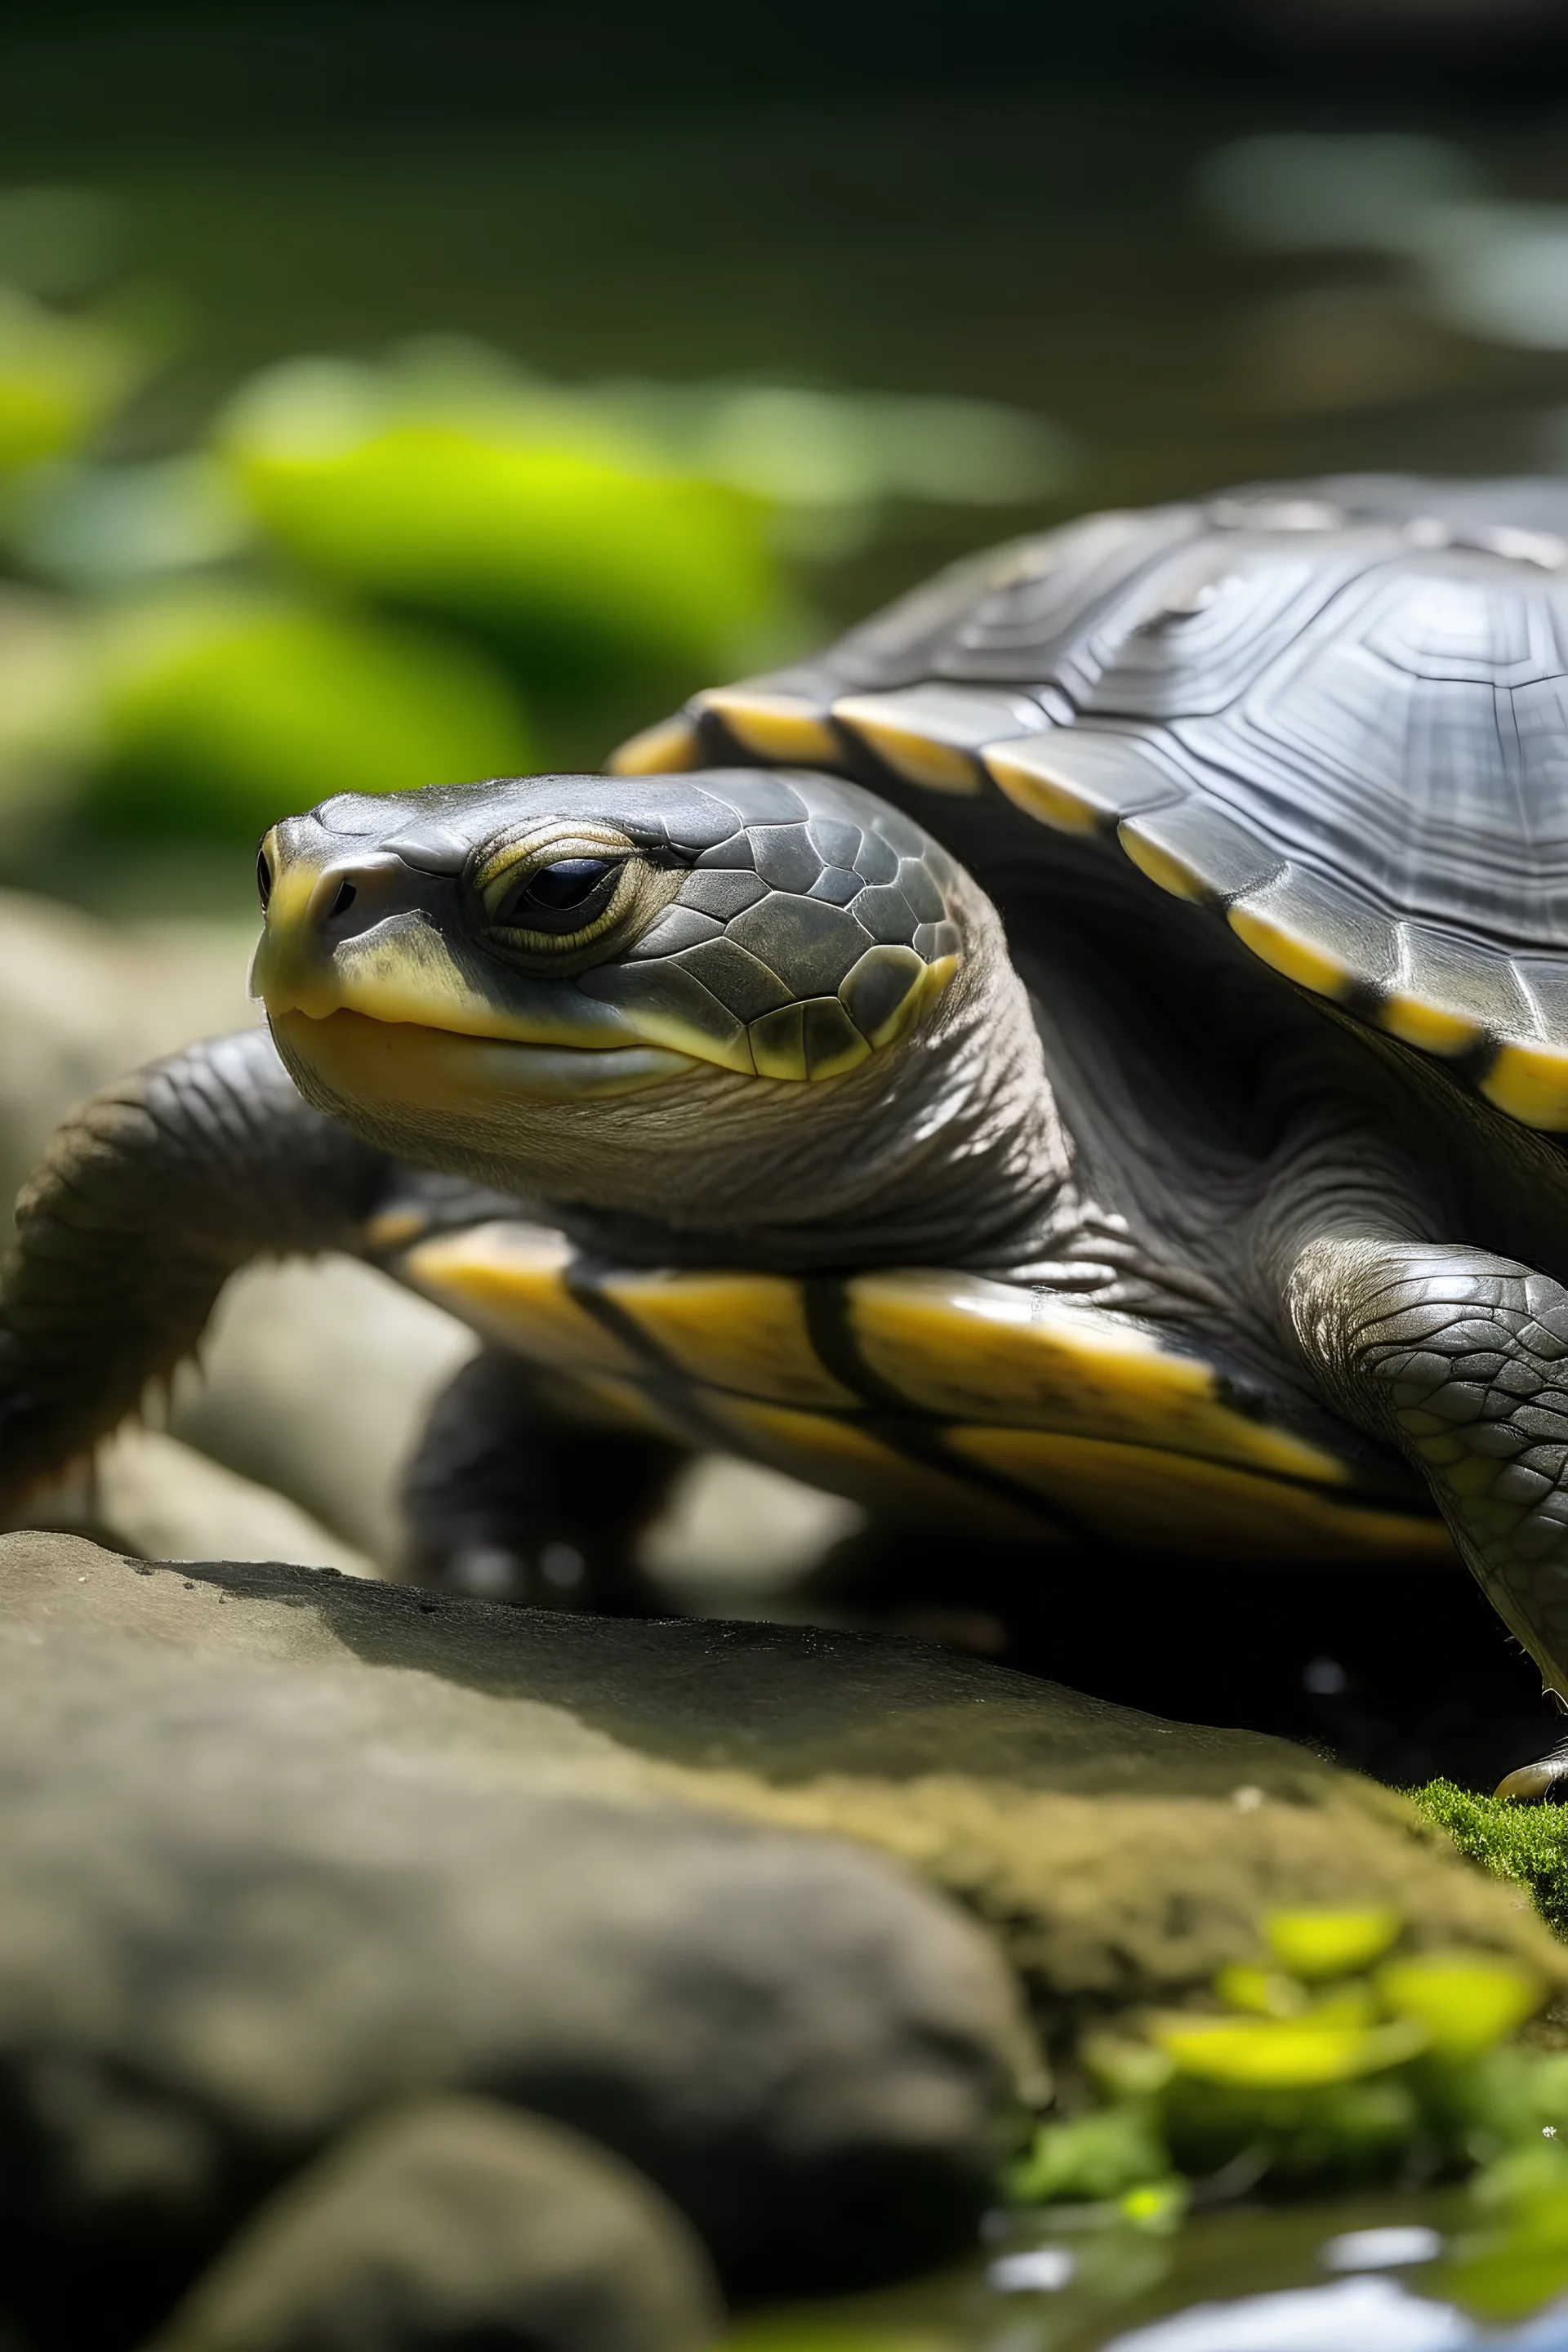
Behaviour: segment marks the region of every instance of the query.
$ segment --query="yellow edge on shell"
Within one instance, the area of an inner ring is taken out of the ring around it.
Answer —
[[[1039,1493],[1108,1537],[1225,1556],[1321,1557],[1328,1551],[1367,1557],[1440,1560],[1452,1557],[1452,1542],[1442,1521],[1339,1502],[1326,1492],[1260,1476],[1248,1471],[1131,1443],[996,1427],[952,1427],[944,1433],[953,1449]]]
[[[1568,1053],[1539,1044],[1504,1043],[1479,1085],[1479,1092],[1493,1105],[1524,1125],[1546,1131],[1568,1130]]]
[[[1452,1056],[1464,1053],[1481,1042],[1486,1034],[1484,1025],[1473,1018],[1407,995],[1393,994],[1379,1008],[1375,1016],[1378,1025],[1405,1043],[1438,1055]]]
[[[903,779],[927,789],[956,794],[973,794],[981,789],[982,772],[975,754],[961,747],[947,744],[889,715],[877,697],[847,697],[834,703],[834,717],[863,739],[883,761]]]
[[[1167,893],[1187,900],[1200,900],[1208,887],[1204,878],[1190,863],[1176,856],[1167,846],[1154,843],[1124,822],[1118,829],[1119,843],[1129,859],[1150,879]]]
[[[1027,815],[1055,830],[1083,835],[1102,830],[1108,813],[1067,782],[1021,760],[1016,745],[1005,742],[985,746],[980,755],[986,771],[1003,793]]]
[[[1239,902],[1230,908],[1226,918],[1231,929],[1260,960],[1288,978],[1312,992],[1330,998],[1342,998],[1355,977],[1347,962],[1284,925],[1266,909]]]
[[[707,689],[696,698],[696,707],[717,717],[735,740],[759,759],[788,764],[835,767],[842,762],[842,744],[827,718],[803,698],[732,688]]]
[[[606,773],[633,776],[686,772],[700,766],[701,758],[697,728],[684,714],[678,714],[634,735],[616,748],[605,761]]]

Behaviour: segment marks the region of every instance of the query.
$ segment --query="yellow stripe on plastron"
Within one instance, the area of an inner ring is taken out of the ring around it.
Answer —
[[[822,1365],[812,1345],[799,1284],[784,1276],[737,1272],[617,1272],[601,1281],[600,1288],[682,1371],[697,1381],[764,1401],[795,1405],[854,1406],[860,1401]]]
[[[409,1251],[398,1269],[402,1278],[493,1341],[510,1348],[533,1363],[571,1371],[635,1372],[643,1369],[637,1357],[570,1296],[563,1278],[574,1255],[563,1236],[552,1230],[498,1220],[432,1239]]]
[[[710,1421],[734,1433],[743,1452],[805,1482],[842,1496],[904,1523],[935,1523],[960,1534],[987,1535],[1001,1540],[1043,1542],[1055,1535],[1047,1514],[1035,1515],[1022,1497],[1016,1505],[967,1482],[959,1465],[951,1475],[906,1455],[853,1423],[826,1415],[710,1393],[701,1400]]]
[[[917,1269],[861,1276],[847,1286],[847,1307],[854,1335],[867,1365],[913,1405],[935,1414],[1171,1445],[1175,1451],[1330,1484],[1346,1479],[1345,1466],[1334,1454],[1225,1403],[1210,1365],[1163,1346],[1153,1336],[1093,1308],[1077,1307],[1041,1293],[974,1276]]]
[[[954,1451],[1054,1502],[1108,1539],[1154,1549],[1218,1557],[1360,1558],[1436,1562],[1454,1559],[1453,1546],[1442,1520],[1344,1505],[1326,1493],[1236,1468],[1131,1444],[1012,1428],[949,1428],[943,1434]]]

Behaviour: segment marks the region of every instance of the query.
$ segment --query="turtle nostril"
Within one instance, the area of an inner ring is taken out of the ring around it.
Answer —
[[[268,905],[271,894],[273,879],[272,872],[266,850],[262,849],[258,854],[257,866],[257,880],[261,907],[264,912]]]
[[[329,911],[328,920],[333,919],[348,911],[354,902],[357,894],[355,885],[345,881],[339,889]]]

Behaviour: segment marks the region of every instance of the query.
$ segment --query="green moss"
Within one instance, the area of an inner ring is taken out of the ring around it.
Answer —
[[[1500,1876],[1528,1887],[1543,1919],[1560,1934],[1568,1934],[1568,1808],[1476,1795],[1439,1778],[1410,1792],[1418,1808],[1450,1837],[1462,1853]]]
[[[1128,2190],[1187,2176],[1222,2178],[1237,2165],[1247,2187],[1265,2181],[1276,2194],[1352,2186],[1384,2178],[1461,2174],[1522,2148],[1555,2144],[1568,2123],[1568,2053],[1546,2054],[1509,2043],[1549,1990],[1538,1974],[1485,1948],[1419,1949],[1380,1958],[1405,1925],[1398,1913],[1353,1915],[1328,1909],[1288,1914],[1289,1932],[1316,1979],[1285,1976],[1264,1961],[1234,1963],[1220,1970],[1214,1989],[1228,2010],[1145,2012],[1140,2029],[1089,2033],[1077,2053],[1085,2076],[1110,2103],[1075,2117],[1047,2120],[1005,2185],[1016,2203],[1125,2200]],[[1341,1962],[1381,1960],[1370,1974],[1328,1975],[1329,1954]],[[1278,1912],[1261,1922],[1279,1957]]]

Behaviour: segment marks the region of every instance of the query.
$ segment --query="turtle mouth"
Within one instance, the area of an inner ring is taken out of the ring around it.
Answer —
[[[641,1092],[697,1068],[695,1058],[664,1047],[641,1044],[616,1045],[525,1042],[410,1022],[385,1021],[343,1007],[317,1017],[293,1008],[269,1013],[270,1027],[286,1060],[300,1065],[334,1094],[348,1100],[454,1111],[516,1100],[559,1104],[596,1100]]]

